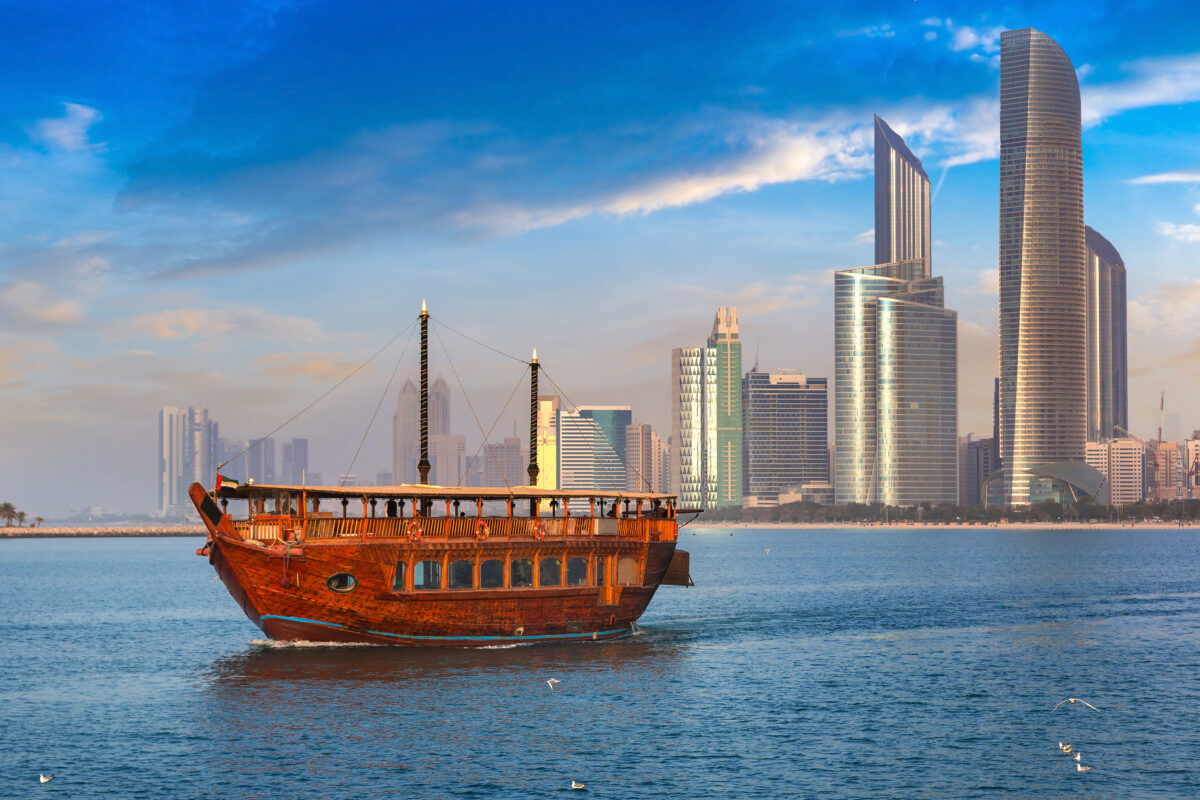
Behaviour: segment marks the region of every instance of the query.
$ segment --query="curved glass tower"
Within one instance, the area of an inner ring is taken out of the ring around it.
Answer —
[[[1127,430],[1127,372],[1125,266],[1116,248],[1104,237],[1085,225],[1087,267],[1087,441],[1102,442],[1114,437],[1114,425]]]
[[[1023,505],[1040,500],[1036,486],[1031,486],[1030,467],[1051,462],[1084,460],[1086,433],[1086,272],[1084,243],[1080,101],[1074,66],[1056,42],[1038,30],[1024,29],[1001,33],[1000,206],[1000,285],[999,314],[1001,455],[1007,475],[1004,498],[1009,505]]]
[[[927,272],[931,262],[930,181],[920,161],[883,119],[874,115],[875,201],[875,264],[882,264],[920,259],[926,263]]]

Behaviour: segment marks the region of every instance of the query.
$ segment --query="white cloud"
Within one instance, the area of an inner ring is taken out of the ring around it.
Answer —
[[[836,34],[840,37],[890,38],[895,37],[895,31],[888,22],[878,25],[865,27]]]
[[[952,34],[952,39],[949,45],[950,49],[957,52],[979,49],[989,54],[998,52],[1000,47],[999,41],[1001,32],[1005,29],[1001,26],[996,26],[977,28],[969,26],[958,26],[947,20],[947,28]]]
[[[932,41],[938,39],[938,32],[930,30],[932,31],[927,31],[924,35],[924,39],[927,41]]]
[[[1200,278],[1189,282],[1175,282],[1164,284],[1148,291],[1127,303],[1127,316],[1129,328],[1146,337],[1151,338],[1167,335],[1177,340],[1181,336],[1200,335],[1200,317],[1195,310],[1200,304]],[[1190,226],[1196,229],[1196,241],[1200,241],[1200,226]]]
[[[88,142],[88,129],[102,117],[96,109],[76,103],[63,103],[65,112],[64,117],[40,119],[34,124],[30,134],[36,140],[54,149],[72,152],[83,150],[94,146]]]
[[[242,307],[227,309],[183,308],[143,313],[110,323],[105,331],[113,339],[151,338],[161,340],[174,340],[209,337],[227,334],[243,337],[290,340],[313,340],[321,335],[320,326],[311,320],[271,313],[255,308]]]
[[[1129,184],[1142,185],[1186,183],[1200,183],[1200,169],[1191,171],[1175,171],[1142,176],[1128,180]]]
[[[874,227],[858,234],[856,234],[854,238],[857,243],[866,243],[874,241],[875,232]]]
[[[1085,85],[1081,87],[1082,117],[1084,126],[1093,126],[1107,118],[1131,109],[1195,102],[1200,99],[1200,53],[1182,56],[1144,59],[1126,65],[1126,70],[1132,75],[1128,79],[1100,85]]]
[[[1155,227],[1157,233],[1169,238],[1184,242],[1200,242],[1200,225],[1192,224],[1179,224],[1168,222],[1159,222]]]
[[[77,323],[83,319],[82,308],[78,302],[62,298],[46,285],[26,280],[16,280],[0,288],[0,322],[37,323],[59,326]]]
[[[949,20],[944,20],[938,17],[930,17],[921,21],[920,25],[931,27],[941,27],[945,22],[949,22]]]

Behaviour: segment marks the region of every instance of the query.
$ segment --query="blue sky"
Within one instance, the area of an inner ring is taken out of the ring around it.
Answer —
[[[536,346],[547,370],[577,403],[631,403],[636,417],[666,429],[670,347],[703,341],[719,304],[740,307],[747,362],[829,376],[832,364],[831,269],[868,264],[872,257],[871,118],[877,112],[908,140],[934,180],[934,270],[946,278],[948,305],[960,312],[961,431],[989,431],[996,321],[999,30],[1032,25],[1058,40],[1080,73],[1084,109],[1085,215],[1121,252],[1129,268],[1131,423],[1145,436],[1157,425],[1158,392],[1167,390],[1167,430],[1186,435],[1200,420],[1200,45],[1194,36],[1200,13],[1190,4],[1008,3],[983,12],[975,3],[420,4],[222,3],[159,5],[88,2],[0,8],[0,475],[0,497],[43,517],[88,504],[140,511],[154,507],[155,414],[160,405],[207,405],[230,437],[261,436],[336,381],[410,321],[426,297],[435,318],[518,356]],[[400,345],[280,435],[310,437],[312,467],[331,476],[347,467],[399,355]],[[520,368],[448,334],[443,341],[485,425],[500,412]],[[390,399],[355,469],[367,475],[389,465]],[[455,399],[456,428],[477,443],[479,435],[464,401]]]

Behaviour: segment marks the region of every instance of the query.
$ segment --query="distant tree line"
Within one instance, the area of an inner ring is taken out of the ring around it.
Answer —
[[[25,511],[20,511],[10,502],[0,503],[0,516],[4,521],[6,527],[11,527],[14,520],[23,528],[27,515]],[[39,525],[45,520],[39,516],[34,518],[34,527]]]
[[[731,507],[705,511],[701,516],[703,522],[737,521],[746,522],[800,523],[856,522],[860,523],[913,522],[939,523],[962,522],[1101,522],[1118,524],[1124,522],[1154,520],[1188,522],[1200,520],[1200,500],[1168,502],[1142,502],[1120,506],[1097,505],[1087,497],[1078,503],[1065,507],[1060,503],[1047,501],[1020,508],[921,504],[910,507],[886,506],[880,503],[872,504],[821,505],[813,502],[793,502],[774,507],[756,508]]]

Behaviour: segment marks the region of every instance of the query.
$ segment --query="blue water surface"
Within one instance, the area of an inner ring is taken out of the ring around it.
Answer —
[[[264,642],[195,551],[200,539],[0,540],[0,796],[26,798],[538,798],[559,796],[629,798],[1184,798],[1200,796],[1200,531],[754,531],[687,528],[680,544],[691,552],[695,588],[663,587],[641,621],[642,634],[615,641],[464,651],[380,647],[279,645]],[[1057,750],[1057,741],[1071,741],[1093,771],[1082,773]],[[1066,696],[1086,698],[1102,711],[1072,705],[1050,711]],[[586,792],[571,793],[571,779],[588,783]],[[57,777],[40,786],[40,771]]]

